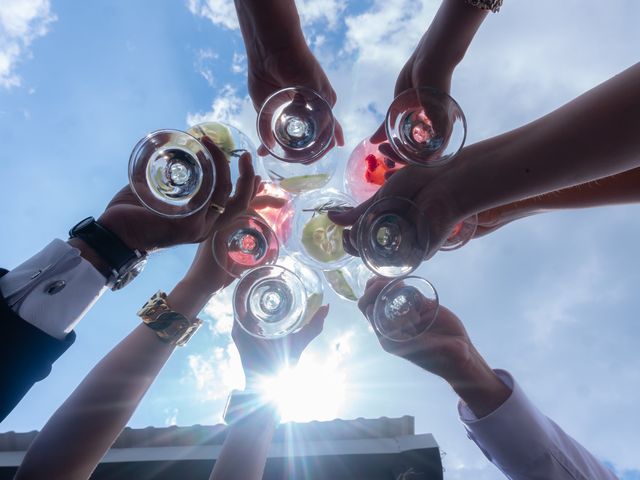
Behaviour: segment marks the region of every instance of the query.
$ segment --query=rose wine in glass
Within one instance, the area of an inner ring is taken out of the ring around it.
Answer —
[[[260,266],[274,264],[278,258],[279,248],[278,238],[272,229],[257,215],[241,215],[215,233],[212,242],[213,255],[218,264],[233,277],[240,277],[244,271]]]
[[[377,297],[374,304],[373,317],[374,327],[380,335],[391,341],[398,342],[408,341],[419,336],[429,329],[437,315],[439,307],[438,295],[432,284],[423,278],[412,276],[399,278],[386,285]]]
[[[360,218],[357,227],[357,248],[365,265],[374,273],[383,277],[398,277],[407,275],[414,271],[423,261],[429,246],[427,223],[425,216],[415,203],[400,197],[385,197],[372,204]]]
[[[404,91],[396,97],[388,109],[385,120],[385,129],[388,141],[392,149],[401,160],[407,163],[423,166],[439,166],[451,160],[464,144],[466,137],[466,121],[463,111],[457,102],[449,94],[427,87],[421,87]]]
[[[299,274],[281,265],[258,267],[247,272],[239,281],[234,291],[233,301],[235,318],[242,328],[250,334],[260,338],[274,339],[282,337],[300,330],[317,310],[322,300],[322,293],[310,291],[309,282],[304,280]],[[303,272],[313,277],[314,272]]]
[[[131,189],[145,207],[160,215],[170,217],[183,217],[194,213],[204,207],[209,201],[213,192],[215,181],[215,167],[209,151],[196,139],[187,133],[175,130],[159,130],[149,134],[138,142],[134,148],[130,157],[128,170]]]
[[[257,131],[260,140],[272,156],[284,162],[310,164],[322,157],[335,143],[334,136],[335,120],[331,111],[331,107],[321,95],[313,90],[305,87],[289,87],[276,92],[265,100],[259,111],[257,121]]]

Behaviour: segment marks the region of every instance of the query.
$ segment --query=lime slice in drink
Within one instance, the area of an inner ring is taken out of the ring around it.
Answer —
[[[324,274],[327,281],[332,288],[335,292],[335,293],[344,298],[351,301],[357,301],[358,298],[352,288],[349,284],[342,270],[334,270],[330,271],[325,271]]]
[[[187,132],[200,140],[204,135],[208,137],[224,152],[226,157],[230,162],[231,154],[235,148],[235,144],[232,133],[226,125],[216,122],[205,122],[191,127]]]
[[[293,194],[297,194],[302,192],[319,188],[325,185],[329,180],[330,176],[327,174],[316,174],[314,175],[308,175],[292,177],[283,179],[279,182],[279,186],[286,191]]]
[[[306,250],[307,254],[316,260],[322,263],[330,263],[338,260],[344,257],[346,253],[343,248],[342,241],[342,236],[344,228],[333,223],[329,218],[327,213],[317,214],[308,221],[303,229],[301,241]]]

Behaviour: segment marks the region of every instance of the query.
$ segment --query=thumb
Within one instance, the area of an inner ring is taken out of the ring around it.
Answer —
[[[375,196],[357,206],[343,211],[329,211],[328,214],[330,220],[336,224],[342,226],[350,226],[355,224],[361,216],[375,200]]]

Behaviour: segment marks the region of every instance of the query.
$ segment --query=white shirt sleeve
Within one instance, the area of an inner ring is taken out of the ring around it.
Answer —
[[[495,465],[511,480],[586,480],[617,479],[617,477],[581,445],[535,407],[508,372],[496,369],[496,375],[513,391],[510,396],[497,410],[482,418],[478,419],[468,407],[461,401],[458,406],[459,415],[467,430],[469,436],[478,446],[489,460]]]
[[[0,278],[0,291],[10,307],[24,320],[53,337],[63,339],[77,324],[106,289],[106,278],[94,268],[92,264],[80,256],[80,251],[62,240],[55,239],[40,252]]]

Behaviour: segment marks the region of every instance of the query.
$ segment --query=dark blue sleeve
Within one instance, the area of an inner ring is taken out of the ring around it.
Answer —
[[[0,422],[7,416],[35,383],[47,377],[51,371],[53,363],[75,342],[75,333],[71,332],[64,340],[54,338],[25,321],[9,307],[0,291]],[[5,269],[0,269],[0,277],[7,273]]]

